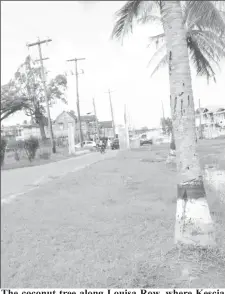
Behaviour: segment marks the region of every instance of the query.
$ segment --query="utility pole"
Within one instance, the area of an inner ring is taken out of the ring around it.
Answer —
[[[162,109],[163,119],[165,119],[164,108],[164,106],[162,100],[161,101],[162,105]]]
[[[109,97],[110,107],[111,111],[111,115],[113,128],[113,131],[114,139],[116,135],[115,128],[114,114],[113,109],[111,97],[111,93],[115,91],[111,91],[110,89],[105,93],[108,93]]]
[[[162,124],[163,134],[164,132],[166,124],[165,126],[165,120],[164,107],[163,102],[161,99],[162,107],[162,115],[163,115],[162,120]]]
[[[29,47],[27,48],[34,46],[38,46],[39,56],[39,60],[41,64],[42,80],[44,88],[45,97],[46,103],[47,112],[48,120],[48,124],[50,137],[52,148],[52,152],[55,153],[56,153],[56,149],[55,142],[53,137],[53,133],[51,119],[49,105],[48,100],[48,96],[46,84],[46,79],[44,69],[43,60],[44,60],[42,56],[41,45],[52,41],[51,39],[47,39],[42,41],[38,40],[37,42],[26,45]]]
[[[30,86],[31,85],[27,84],[27,89],[29,98],[32,102],[35,109],[36,104],[35,99],[35,91],[33,87],[32,86],[32,91]],[[28,71],[31,75],[33,85],[35,84],[35,80],[33,75],[32,73],[31,62],[31,58],[29,55],[28,60],[28,67],[27,65]],[[33,124],[35,120],[34,119],[32,111],[30,109],[29,113],[30,111],[31,120],[31,124]]]
[[[131,148],[130,147],[129,134],[128,124],[127,117],[127,107],[125,103],[124,108],[124,117],[125,127],[126,137],[126,141],[127,149]]]
[[[202,122],[201,115],[201,111],[200,98],[199,100],[199,119],[200,117],[199,122],[199,139],[202,139]]]
[[[98,139],[100,139],[99,129],[97,116],[95,103],[95,99],[93,97],[93,107],[95,116],[95,120],[97,133]]]
[[[77,103],[76,101],[77,106],[77,110],[79,126],[80,139],[80,143],[84,142],[83,141],[82,125],[81,123],[80,106],[79,96],[78,79],[78,75],[79,75],[78,71],[77,62],[81,60],[85,60],[85,58],[76,58],[72,59],[66,61],[68,62],[75,62],[75,69],[76,83],[76,87]],[[82,148],[82,143],[81,146]]]

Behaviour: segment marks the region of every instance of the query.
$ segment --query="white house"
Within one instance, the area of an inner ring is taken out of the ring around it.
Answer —
[[[201,123],[201,127],[203,135],[203,137],[208,138],[212,138],[220,136],[225,134],[225,106],[209,106],[196,110],[195,118],[197,131],[201,130],[200,129],[200,121]]]
[[[217,124],[222,127],[225,126],[225,106],[209,106],[204,108],[198,109],[196,111],[196,126],[198,127],[200,124],[200,119],[202,125],[215,125]]]

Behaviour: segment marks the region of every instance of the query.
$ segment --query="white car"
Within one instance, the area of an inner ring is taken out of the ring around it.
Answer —
[[[95,148],[96,147],[96,143],[93,141],[83,141],[83,148]],[[75,145],[75,148],[81,148],[81,144],[79,143]]]

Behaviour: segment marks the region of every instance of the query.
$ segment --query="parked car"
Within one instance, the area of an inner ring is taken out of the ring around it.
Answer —
[[[120,148],[119,143],[119,139],[114,139],[111,144],[111,149],[114,150],[119,149]]]
[[[147,145],[152,145],[153,143],[152,139],[143,139],[145,140],[140,140],[140,146]]]
[[[147,139],[147,135],[143,134],[140,139],[140,146],[153,144],[153,140],[148,138]]]
[[[82,144],[83,148],[87,149],[91,148],[89,149],[93,148],[96,148],[96,143],[93,141],[83,141]],[[75,145],[75,148],[81,148],[81,144],[79,143]]]

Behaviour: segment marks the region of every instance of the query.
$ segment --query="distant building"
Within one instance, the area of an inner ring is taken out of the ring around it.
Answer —
[[[204,108],[197,109],[195,113],[195,118],[197,133],[200,134],[200,129],[202,132],[203,137],[208,138],[212,138],[220,136],[225,134],[225,106],[208,106]],[[200,127],[200,121],[201,123],[201,130]]]
[[[21,125],[17,124],[19,125],[9,126],[2,126],[1,129],[1,136],[3,136],[7,138],[8,139],[23,140],[28,138],[31,136],[33,136],[40,139],[41,138],[40,129],[38,125],[36,124],[31,124],[33,125],[25,124]]]
[[[70,122],[74,125],[76,133],[75,136],[76,142],[79,136],[79,126],[77,117],[73,111],[63,111],[62,113],[58,115],[53,124],[53,128],[54,136],[57,137],[68,137],[68,126]],[[81,116],[81,125],[83,137],[84,141],[85,140],[91,139],[94,135],[96,133],[95,120],[96,119],[94,115],[83,115],[85,116]]]
[[[100,121],[99,124],[99,128],[100,136],[103,137],[112,137],[114,136],[113,131],[113,125],[112,121]]]

